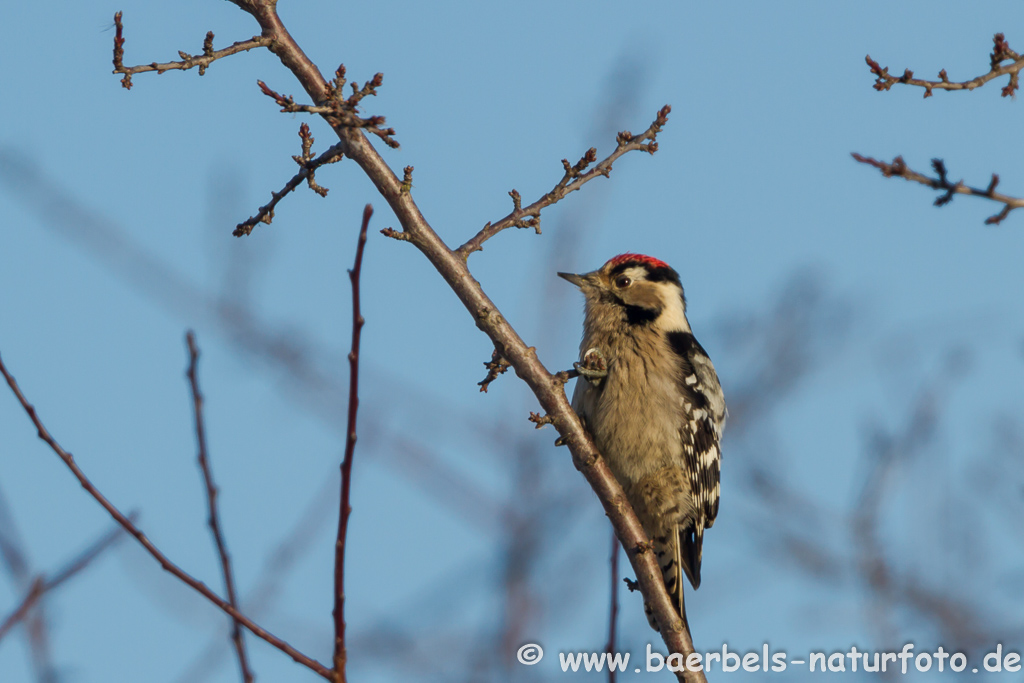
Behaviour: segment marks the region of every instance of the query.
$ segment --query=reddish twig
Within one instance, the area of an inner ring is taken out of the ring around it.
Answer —
[[[0,490],[0,565],[11,580],[14,591],[27,593],[38,575],[32,571],[28,558],[25,544],[18,531],[13,514]],[[53,660],[51,642],[50,623],[41,597],[30,610],[20,618],[28,646],[36,680],[42,681],[54,678],[57,670]]]
[[[32,583],[29,591],[17,608],[10,613],[0,624],[0,641],[4,638],[9,630],[26,618],[29,612],[45,591],[45,584],[42,576],[38,576]]]
[[[373,205],[367,204],[364,209],[353,269],[348,270],[352,292],[352,329],[351,350],[349,354],[350,372],[348,411],[345,454],[341,467],[341,489],[338,531],[335,552],[334,608],[333,612],[335,633],[333,681],[343,683],[346,679],[345,669],[347,658],[345,640],[344,599],[344,566],[348,520],[351,512],[350,499],[351,472],[356,440],[356,422],[359,402],[358,387],[359,354],[361,334],[365,321],[361,314],[360,297],[360,278],[369,222],[373,212]]]
[[[270,224],[274,217],[274,212],[278,203],[305,180],[310,188],[322,197],[326,197],[329,189],[319,186],[315,181],[314,173],[320,166],[338,162],[343,158],[343,145],[339,143],[334,145],[314,159],[310,148],[314,140],[306,123],[301,123],[299,134],[302,141],[302,155],[291,157],[301,168],[284,186],[279,192],[272,192],[272,200],[267,204],[260,207],[256,215],[237,225],[233,233],[236,236],[249,235],[258,223]]]
[[[858,162],[867,164],[880,170],[885,177],[899,177],[922,184],[944,193],[933,201],[936,206],[943,206],[951,202],[955,194],[962,194],[986,198],[1004,204],[1003,210],[985,220],[986,225],[999,225],[1013,209],[1024,208],[1024,198],[1011,197],[995,191],[1000,179],[996,173],[992,175],[989,185],[984,189],[967,186],[961,181],[952,184],[947,177],[947,171],[942,160],[933,158],[932,165],[938,176],[933,178],[909,169],[901,156],[897,156],[891,164],[855,153],[851,155]]]
[[[190,330],[185,334],[189,355],[189,366],[186,374],[190,384],[192,394],[198,454],[198,460],[205,484],[208,504],[208,523],[216,545],[224,578],[228,602],[236,611],[239,607],[230,558],[220,525],[217,504],[217,498],[219,490],[214,481],[207,453],[205,426],[203,416],[203,397],[200,391],[197,372],[199,353],[195,338],[194,332]],[[247,656],[241,623],[236,617],[232,619],[232,639],[239,662],[240,670],[245,683],[251,683],[254,679]]]
[[[116,527],[102,536],[71,560],[50,579],[40,576],[34,580],[29,591],[22,601],[0,624],[0,642],[11,628],[25,618],[36,603],[43,595],[54,590],[86,568],[97,557],[121,538],[123,532],[120,527]],[[133,512],[128,515],[133,521],[137,514]]]
[[[456,250],[456,254],[465,260],[471,253],[482,250],[483,243],[501,231],[511,227],[532,228],[540,235],[540,218],[541,210],[559,201],[568,194],[579,189],[589,181],[599,176],[608,177],[616,160],[629,151],[640,150],[653,154],[658,148],[656,137],[666,123],[672,107],[665,105],[658,113],[655,120],[645,132],[636,137],[628,131],[620,132],[617,137],[617,147],[611,154],[588,171],[585,170],[596,160],[596,149],[591,147],[575,165],[571,165],[566,158],[562,160],[564,175],[551,191],[524,209],[521,205],[521,196],[515,189],[510,192],[514,207],[512,212],[497,222],[488,224],[476,235]]]
[[[1024,58],[1010,48],[1002,33],[996,33],[993,40],[994,46],[990,58],[990,71],[984,74],[966,81],[954,82],[949,80],[945,68],[938,73],[939,81],[932,81],[914,78],[913,72],[907,68],[900,77],[890,75],[887,67],[882,67],[867,54],[865,60],[876,79],[873,87],[879,91],[886,91],[896,84],[903,84],[924,87],[924,98],[932,96],[933,89],[946,90],[972,90],[983,85],[989,81],[1004,75],[1009,75],[1009,83],[1000,91],[1003,97],[1011,96],[1019,88],[1019,72],[1024,66]],[[1009,60],[1010,64],[1002,64]]]
[[[611,536],[612,544],[610,561],[611,571],[610,611],[609,618],[609,627],[608,640],[605,647],[605,651],[614,656],[616,642],[618,607],[619,545],[619,541],[614,531]],[[609,683],[616,683],[617,669],[610,665],[608,669]]]
[[[236,619],[254,634],[290,656],[294,660],[327,679],[331,678],[331,670],[256,624],[219,596],[205,584],[184,571],[159,550],[140,529],[102,494],[92,483],[75,461],[72,455],[60,446],[41,421],[32,405],[28,401],[0,357],[0,371],[17,399],[37,430],[38,435],[68,467],[84,489],[107,511],[116,522],[138,541],[161,566],[165,570],[198,592],[230,616]]]
[[[123,35],[122,12],[118,11],[114,16],[115,30],[113,61],[115,74],[123,74],[122,86],[129,90],[132,86],[132,74],[154,71],[160,74],[170,70],[186,70],[198,67],[200,76],[204,75],[207,67],[214,61],[237,53],[246,51],[259,47],[269,47],[272,41],[269,37],[255,36],[247,40],[236,42],[229,46],[220,50],[213,50],[214,32],[208,32],[204,40],[202,55],[192,55],[182,51],[177,52],[182,60],[163,63],[154,62],[144,65],[125,67],[123,61],[125,39]]]
[[[363,118],[358,115],[358,106],[362,99],[369,95],[376,96],[376,89],[383,83],[383,74],[377,73],[371,81],[367,81],[361,90],[355,83],[351,84],[353,92],[347,99],[343,95],[343,89],[346,82],[344,65],[340,65],[336,71],[336,76],[328,86],[328,97],[325,104],[314,105],[298,104],[291,95],[287,96],[277,93],[261,80],[256,81],[264,95],[271,98],[280,106],[283,113],[301,113],[320,114],[336,125],[366,130],[377,136],[390,147],[396,149],[400,147],[399,143],[392,138],[396,131],[392,128],[381,129],[386,120],[384,116],[377,115]]]

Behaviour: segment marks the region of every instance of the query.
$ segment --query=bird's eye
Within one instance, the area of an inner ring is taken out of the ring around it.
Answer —
[[[622,275],[615,279],[615,285],[619,288],[624,288],[629,286],[632,282],[630,278],[626,275]]]

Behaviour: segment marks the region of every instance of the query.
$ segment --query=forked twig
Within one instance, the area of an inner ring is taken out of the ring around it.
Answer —
[[[963,180],[952,184],[948,179],[944,162],[940,159],[932,159],[932,166],[938,176],[930,177],[908,168],[901,156],[897,156],[891,164],[855,153],[851,154],[856,161],[878,168],[885,177],[899,177],[922,184],[944,193],[933,201],[935,206],[943,206],[951,202],[955,194],[961,194],[982,197],[1005,205],[1003,209],[985,220],[985,225],[999,225],[1013,209],[1024,208],[1024,199],[1010,196],[995,191],[1000,180],[997,174],[992,175],[989,185],[984,189],[964,185]]]
[[[322,197],[326,197],[328,190],[315,183],[315,171],[321,166],[338,162],[343,158],[343,146],[340,142],[332,146],[315,158],[312,157],[311,146],[315,139],[311,135],[307,123],[301,123],[299,134],[302,141],[302,154],[291,158],[299,165],[300,169],[284,186],[279,192],[272,192],[272,200],[259,208],[257,214],[238,224],[233,232],[234,236],[249,235],[258,223],[270,224],[274,217],[275,208],[281,200],[305,181],[310,188]]]
[[[358,116],[360,103],[366,96],[376,96],[376,90],[383,84],[383,73],[378,73],[361,88],[355,83],[350,84],[353,92],[348,98],[344,97],[344,87],[347,82],[345,77],[346,71],[344,65],[340,65],[335,73],[335,77],[328,85],[327,96],[323,102],[309,105],[296,103],[292,96],[279,94],[261,80],[256,81],[264,95],[271,98],[280,106],[283,113],[306,113],[323,115],[341,126],[365,130],[377,136],[390,147],[396,149],[400,147],[399,143],[393,139],[396,131],[392,128],[380,128],[386,121],[384,116],[377,115],[366,117]]]

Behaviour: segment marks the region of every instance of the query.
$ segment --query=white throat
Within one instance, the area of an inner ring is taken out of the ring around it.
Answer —
[[[661,293],[663,305],[662,312],[655,322],[655,327],[664,333],[678,331],[693,333],[686,317],[684,303],[680,292],[674,288],[666,287]]]

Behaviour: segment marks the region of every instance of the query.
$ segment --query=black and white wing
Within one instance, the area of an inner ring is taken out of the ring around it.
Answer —
[[[673,332],[668,335],[669,343],[679,356],[681,369],[680,378],[683,397],[683,416],[680,429],[682,446],[683,468],[688,478],[694,509],[692,524],[680,529],[681,563],[693,588],[699,587],[703,537],[704,530],[713,526],[719,508],[720,486],[720,440],[727,413],[724,398],[717,375],[709,357],[691,332]]]

